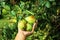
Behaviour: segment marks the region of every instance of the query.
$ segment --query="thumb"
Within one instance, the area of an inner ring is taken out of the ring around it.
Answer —
[[[32,30],[33,30],[37,27],[38,21],[37,19],[33,25],[33,26]]]

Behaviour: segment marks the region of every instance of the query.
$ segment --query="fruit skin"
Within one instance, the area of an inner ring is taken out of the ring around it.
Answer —
[[[27,24],[27,28],[26,29],[27,31],[31,31],[32,29],[32,25],[28,23]]]
[[[19,28],[22,30],[25,30],[26,26],[26,21],[25,20],[21,20],[20,22],[19,20],[18,27]]]
[[[15,19],[10,19],[10,22],[15,23],[18,21]]]
[[[9,12],[5,9],[2,9],[2,14],[4,15],[8,13]]]
[[[34,16],[29,16],[24,19],[29,23],[34,23],[35,21],[36,20]]]

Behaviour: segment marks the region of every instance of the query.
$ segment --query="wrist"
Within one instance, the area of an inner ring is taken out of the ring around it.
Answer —
[[[26,38],[26,37],[23,33],[19,32],[17,34],[20,40],[25,40]]]

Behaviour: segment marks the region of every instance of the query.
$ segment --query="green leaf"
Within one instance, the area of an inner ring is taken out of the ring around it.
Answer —
[[[10,6],[6,5],[4,7],[6,10],[10,10]]]
[[[5,6],[5,2],[1,2],[1,6],[4,7]]]
[[[6,1],[4,0],[0,0],[0,2]]]
[[[54,0],[48,0],[52,2],[52,1],[56,1]]]
[[[51,6],[50,2],[48,0],[45,5],[47,8],[50,8]]]
[[[14,12],[12,9],[11,14],[12,16],[16,16],[15,10]]]
[[[14,5],[14,10],[16,11],[20,10],[20,7],[18,5]]]
[[[21,1],[20,8],[23,9],[24,9],[25,3]]]
[[[34,13],[27,10],[25,11],[24,12],[24,13],[34,15]]]
[[[4,15],[8,13],[9,12],[5,9],[2,9],[2,14]]]

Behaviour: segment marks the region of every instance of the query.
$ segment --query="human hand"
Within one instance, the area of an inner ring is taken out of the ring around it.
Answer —
[[[28,36],[33,33],[35,28],[37,27],[38,21],[36,19],[36,21],[33,25],[32,31],[24,31],[18,28],[18,32],[16,38],[15,36],[15,40],[25,40],[26,38],[26,36]]]
[[[18,33],[22,33],[23,35],[27,36],[33,33],[36,27],[37,27],[38,22],[37,19],[33,25],[32,31],[24,31],[18,28]]]
[[[21,33],[25,35],[26,36],[27,36],[33,33],[35,28],[37,27],[38,22],[37,19],[33,25],[32,31],[24,31],[18,28],[18,33]]]

